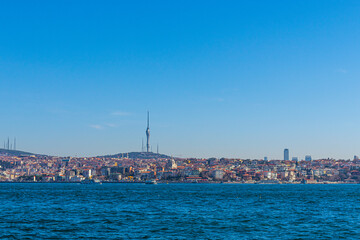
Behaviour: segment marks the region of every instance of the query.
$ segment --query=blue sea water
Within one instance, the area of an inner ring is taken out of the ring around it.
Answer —
[[[106,184],[98,185],[27,183],[2,183],[0,187],[0,239],[7,239],[353,239],[360,238],[360,185],[251,185],[229,184],[160,184],[156,185],[134,184]]]

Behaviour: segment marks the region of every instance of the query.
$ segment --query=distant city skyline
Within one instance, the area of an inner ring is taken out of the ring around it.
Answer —
[[[283,159],[283,148],[289,148],[291,155],[302,159],[309,154],[314,159],[326,158],[349,159],[360,154],[360,144],[358,123],[360,102],[357,97],[360,87],[359,53],[360,1],[354,1],[233,1],[157,1],[153,2],[93,1],[41,1],[32,2],[19,0],[0,2],[0,19],[2,34],[0,41],[0,139],[16,136],[18,150],[60,156],[93,156],[123,152],[141,151],[145,123],[144,116],[148,109],[151,113],[151,142],[155,151],[159,143],[161,153],[181,157],[222,157],[252,159]]]

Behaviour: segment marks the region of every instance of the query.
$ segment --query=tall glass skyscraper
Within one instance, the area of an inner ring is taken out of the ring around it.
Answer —
[[[289,149],[284,149],[284,160],[289,160]]]

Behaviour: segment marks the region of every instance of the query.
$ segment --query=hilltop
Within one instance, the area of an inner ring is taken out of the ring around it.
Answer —
[[[165,158],[169,158],[171,157],[164,154],[160,154],[151,152],[130,152],[128,153],[120,153],[112,155],[98,156],[99,157],[111,157],[116,158],[127,157],[127,156],[132,159],[152,159]]]
[[[160,154],[151,152],[130,152],[128,153],[119,153],[111,155],[107,155],[99,156],[97,157],[110,157],[115,158],[128,157],[132,159],[154,159],[169,158],[171,157],[164,154]],[[0,156],[28,156],[33,155],[40,156],[43,154],[38,154],[17,150],[0,149]]]
[[[0,155],[13,156],[27,156],[34,155],[38,155],[40,154],[36,154],[28,152],[16,150],[1,149],[0,147]]]

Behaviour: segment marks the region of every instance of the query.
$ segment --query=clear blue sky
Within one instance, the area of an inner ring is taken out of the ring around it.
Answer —
[[[282,159],[284,148],[290,148],[290,157],[309,154],[315,157],[351,158],[360,152],[360,94],[360,1],[254,1],[63,1],[0,1],[0,140],[16,136],[18,140],[18,148],[26,151],[64,156],[89,156],[141,150],[141,138],[145,139],[146,111],[151,112],[151,141],[154,152],[159,142],[160,152],[175,156],[263,158]]]

